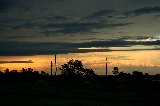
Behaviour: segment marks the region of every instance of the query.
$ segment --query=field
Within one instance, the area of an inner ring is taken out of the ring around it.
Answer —
[[[27,83],[21,82],[0,82],[0,105],[3,106],[13,105],[16,106],[152,106],[158,106],[160,95],[160,82],[124,82],[92,83],[68,83],[46,82],[25,82]]]

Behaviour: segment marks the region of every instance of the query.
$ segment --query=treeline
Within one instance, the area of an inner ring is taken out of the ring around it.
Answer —
[[[35,71],[31,68],[26,69],[22,68],[22,69],[19,73],[17,70],[13,70],[11,71],[8,69],[4,70],[4,72],[1,72],[0,70],[0,81],[34,81],[43,80],[47,80],[49,76],[49,74],[44,72],[45,71],[38,72],[40,71]]]
[[[95,82],[114,81],[155,81],[160,81],[160,74],[153,75],[149,75],[148,73],[143,74],[142,72],[136,71],[135,71],[131,73],[126,73],[120,72],[115,75],[101,76],[95,74],[93,70],[87,69],[80,70],[83,72],[80,72],[76,71],[74,73],[72,69],[72,71],[68,69],[67,71],[70,71],[64,73],[64,70],[62,71],[60,75],[55,76],[55,75],[52,76],[47,73],[43,72],[45,71],[38,72],[40,71],[35,71],[31,68],[25,69],[24,68],[19,72],[16,70],[9,71],[9,69],[7,69],[3,72],[0,71],[0,81],[51,81],[72,82],[82,82],[86,81]]]
[[[134,71],[131,73],[118,72],[116,75],[111,75],[106,78],[111,81],[112,80],[113,81],[117,80],[115,81],[160,81],[160,74],[150,75],[147,73],[143,73],[139,71]]]
[[[25,69],[24,68],[19,72],[16,70],[9,71],[9,69],[7,69],[3,72],[0,72],[0,81],[45,81],[58,82],[56,81],[65,82],[85,82],[83,81],[95,82],[120,81],[154,81],[152,80],[160,81],[160,75],[158,74],[154,75],[150,75],[147,73],[143,74],[142,72],[136,71],[129,73],[119,72],[118,66],[113,68],[113,74],[115,75],[101,76],[100,76],[94,73],[95,72],[91,69],[84,68],[81,61],[77,60],[70,60],[70,61],[60,66],[59,71],[61,72],[60,75],[54,75],[52,76],[47,73],[43,72],[45,71],[38,72],[40,71],[35,71],[31,68]]]

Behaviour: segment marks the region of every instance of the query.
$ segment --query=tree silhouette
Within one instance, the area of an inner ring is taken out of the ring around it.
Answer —
[[[112,72],[114,73],[112,74],[118,74],[119,72],[119,68],[118,67],[114,67]]]
[[[97,76],[96,75],[92,69],[87,69],[83,68],[82,62],[78,60],[72,60],[74,59],[71,60],[65,64],[61,66],[60,71],[61,69],[61,75],[66,76],[70,76],[66,78],[75,78],[76,79],[80,77],[84,77],[84,76],[88,78],[89,79],[95,77],[93,76]]]
[[[131,72],[134,73],[132,75],[135,80],[142,80],[144,77],[142,72],[136,71]]]
[[[65,75],[81,75],[84,73],[82,71],[83,67],[82,62],[78,60],[72,60],[74,59],[71,60],[65,64],[61,66],[63,67],[60,68],[62,74]]]

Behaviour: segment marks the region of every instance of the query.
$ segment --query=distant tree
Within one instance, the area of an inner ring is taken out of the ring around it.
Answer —
[[[82,73],[83,66],[81,61],[77,60],[72,60],[74,59],[71,60],[65,64],[61,66],[60,71],[61,69],[61,74],[66,75],[81,75]]]
[[[8,72],[9,74],[9,69],[7,68],[8,69],[4,70],[6,75]]]
[[[41,71],[42,76],[43,75],[47,75],[48,74],[44,71]]]
[[[145,73],[144,76],[149,76],[149,74],[147,73]]]
[[[95,74],[93,70],[91,69],[83,69],[84,75],[89,76],[94,76]]]
[[[133,78],[137,80],[140,80],[144,78],[143,73],[138,71],[133,71],[132,74]]]
[[[144,76],[143,75],[143,73],[138,71],[134,71],[132,72],[133,74],[131,75],[138,77]]]
[[[92,69],[84,69],[81,61],[77,60],[72,60],[74,59],[71,60],[65,64],[61,66],[60,71],[61,69],[61,75],[70,76],[86,76],[91,77],[95,75],[96,75]]]
[[[114,74],[118,74],[119,72],[119,68],[118,67],[114,67],[112,73]]]
[[[0,72],[0,77],[1,79],[4,73],[1,71]]]

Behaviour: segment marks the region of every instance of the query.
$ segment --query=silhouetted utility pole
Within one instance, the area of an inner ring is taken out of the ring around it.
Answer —
[[[55,55],[55,66],[56,64],[56,53]]]
[[[107,76],[108,67],[107,62],[107,56],[106,58],[106,78]]]
[[[53,64],[51,60],[51,77],[53,74],[52,75],[52,70]]]
[[[107,77],[108,65],[107,56],[106,59],[106,77]]]
[[[56,65],[57,61],[57,57],[55,53],[55,71],[56,69],[55,74],[56,76],[57,70],[57,66]]]

